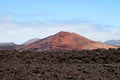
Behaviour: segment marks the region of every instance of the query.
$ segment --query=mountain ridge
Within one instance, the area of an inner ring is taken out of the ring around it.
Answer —
[[[116,46],[120,46],[120,40],[108,40],[104,42],[106,44]]]
[[[76,33],[67,32],[63,31],[59,32],[55,34],[42,39],[40,39],[30,44],[24,46],[24,45],[15,49],[20,50],[39,50],[37,51],[46,50],[61,49],[65,50],[69,50],[73,49],[78,50],[83,50],[88,49],[90,50],[100,48],[106,48],[104,49],[113,48],[118,48],[113,46],[112,46],[98,42],[90,40],[91,39],[85,38],[86,37],[80,35]]]
[[[2,43],[1,41],[0,46],[0,50],[15,50],[13,49],[17,48],[18,45],[13,42],[4,42]]]
[[[23,43],[22,45],[27,45],[32,43],[40,39],[38,38],[33,38]]]

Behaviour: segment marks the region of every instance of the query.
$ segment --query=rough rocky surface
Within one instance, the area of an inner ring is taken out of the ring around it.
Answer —
[[[60,32],[56,34],[43,39],[37,40],[37,41],[27,45],[19,47],[16,49],[21,51],[24,50],[39,50],[37,51],[46,50],[58,49],[69,50],[73,49],[76,50],[81,50],[88,49],[90,50],[100,48],[106,48],[104,49],[113,48],[118,48],[113,46],[112,46],[102,43],[94,41],[91,40],[84,37],[80,35],[75,33],[65,32],[61,31],[63,32]]]
[[[8,50],[0,51],[0,80],[120,80],[120,49],[111,49],[107,50],[103,49],[95,49],[97,50],[85,51],[78,51],[70,50],[68,51],[62,50],[38,52],[34,51],[22,51],[24,52],[12,51]]]

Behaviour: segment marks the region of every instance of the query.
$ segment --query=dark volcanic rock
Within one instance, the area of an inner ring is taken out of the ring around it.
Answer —
[[[45,52],[25,51],[21,52],[15,51],[5,50],[7,51],[0,51],[0,80],[120,80],[120,49],[111,49],[107,50],[103,49],[95,49],[97,50],[85,51],[73,51],[75,50],[67,51],[58,50],[56,51],[43,51]]]

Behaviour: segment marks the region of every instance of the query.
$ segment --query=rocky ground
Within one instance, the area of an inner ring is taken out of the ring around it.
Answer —
[[[8,50],[0,51],[0,80],[120,80],[120,49],[111,49],[107,50],[103,49],[95,49],[97,50],[85,51],[73,51],[75,50],[67,51],[58,50],[56,51],[46,51],[42,52],[30,51],[26,51],[20,52],[13,50]]]

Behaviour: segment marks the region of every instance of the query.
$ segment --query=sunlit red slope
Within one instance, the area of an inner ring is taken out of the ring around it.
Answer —
[[[116,47],[104,44],[99,42],[93,41],[84,37],[80,35],[75,33],[65,32],[62,31],[56,34],[43,39],[37,40],[37,41],[27,45],[23,46],[17,48],[17,50],[50,50],[57,49],[72,50],[70,49],[79,50],[89,49],[92,50],[90,49],[105,48],[105,49],[112,48],[118,48]]]

